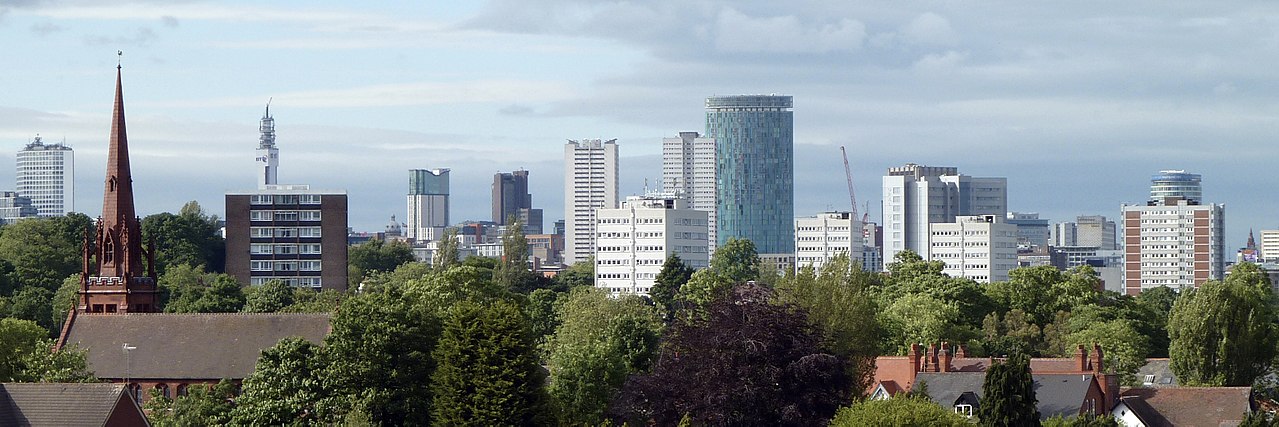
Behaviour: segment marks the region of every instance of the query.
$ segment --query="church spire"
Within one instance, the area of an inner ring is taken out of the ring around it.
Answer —
[[[144,257],[151,267],[154,263],[149,251],[144,253],[139,221],[135,212],[123,99],[121,68],[118,64],[115,97],[106,170],[102,216],[98,219],[92,247],[86,243],[80,310],[87,312],[155,312],[156,277],[153,269],[144,270]],[[90,255],[96,262],[96,272],[91,270]]]

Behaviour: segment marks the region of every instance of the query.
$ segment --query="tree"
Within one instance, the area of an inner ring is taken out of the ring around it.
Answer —
[[[263,350],[254,370],[243,382],[241,394],[236,398],[236,407],[232,414],[232,423],[239,425],[288,425],[315,422],[318,413],[313,405],[325,395],[319,375],[324,369],[319,355],[320,347],[302,338],[293,337],[283,339],[273,347]]]
[[[1245,273],[1238,276],[1232,274],[1225,282],[1207,281],[1197,289],[1188,289],[1176,300],[1168,321],[1170,366],[1181,384],[1200,386],[1248,386],[1264,372],[1275,355],[1276,334],[1275,313],[1267,280],[1263,282],[1246,274],[1249,264],[1245,263],[1235,267],[1237,272],[1242,267]]]
[[[1132,317],[1140,319],[1139,330],[1150,339],[1150,357],[1167,357],[1169,349],[1168,321],[1170,313],[1178,297],[1177,292],[1166,286],[1161,286],[1157,288],[1145,289],[1133,299],[1132,307],[1137,312]]]
[[[880,313],[880,318],[885,330],[885,346],[886,350],[901,354],[913,343],[927,343],[938,342],[944,339],[955,340],[966,337],[968,333],[962,330],[959,310],[956,304],[927,294],[909,294],[895,300]]]
[[[802,309],[789,304],[777,303],[769,289],[759,285],[739,285],[731,292],[707,305],[705,317],[680,318],[668,333],[652,373],[635,375],[628,379],[609,412],[614,419],[633,421],[632,425],[673,425],[687,414],[695,422],[710,425],[825,425],[840,405],[850,400],[851,381],[844,373],[842,361],[820,350],[821,336],[811,328]]]
[[[433,402],[433,425],[442,426],[469,425],[481,426],[496,425],[533,425],[536,417],[545,415],[540,385],[543,377],[538,367],[527,322],[519,308],[514,304],[502,302],[482,306],[468,301],[454,306],[444,327],[433,357],[438,365],[431,379]]]
[[[987,370],[982,389],[982,397],[977,414],[981,426],[1040,426],[1040,414],[1037,408],[1037,401],[1029,365],[1029,357],[1016,353],[1004,361],[995,361]]]
[[[661,270],[654,280],[655,284],[650,288],[649,295],[652,300],[666,311],[667,318],[674,318],[676,306],[676,297],[681,287],[690,280],[695,270],[683,262],[677,254],[672,253],[665,261]]]
[[[756,248],[752,241],[735,237],[729,239],[724,245],[717,248],[711,259],[709,268],[726,278],[731,283],[736,284],[758,279],[760,275],[760,262]]]
[[[378,238],[361,244],[350,247],[348,251],[349,277],[349,284],[351,288],[357,288],[366,277],[374,272],[389,272],[394,270],[402,264],[413,262],[416,260],[410,247],[403,241],[384,242]]]
[[[42,287],[29,286],[21,289],[9,299],[8,316],[14,318],[28,320],[35,322],[50,334],[57,330],[60,325],[53,324],[52,303],[54,292]]]
[[[0,382],[89,382],[97,380],[87,369],[85,352],[74,347],[67,347],[55,352],[55,341],[46,337],[49,332],[31,321],[8,318],[0,318]]]
[[[324,289],[317,292],[311,289],[301,288],[295,288],[293,291],[293,303],[278,311],[286,313],[331,313],[337,311],[339,304],[348,296],[344,292],[331,289]]]
[[[436,249],[432,261],[432,266],[438,269],[447,269],[459,263],[459,252],[457,239],[458,231],[456,227],[449,227],[445,229],[442,237],[436,241]]]
[[[169,313],[232,313],[241,311],[245,303],[245,296],[239,283],[231,276],[224,273],[205,273],[203,266],[193,267],[183,264],[170,267],[159,281],[162,293],[163,311]]]
[[[901,427],[934,426],[943,427],[967,427],[972,425],[967,418],[943,407],[925,397],[896,397],[883,400],[865,400],[840,409],[830,424],[831,427],[855,427],[868,426]]]
[[[224,268],[226,248],[225,243],[219,232],[219,218],[215,215],[207,215],[197,201],[186,202],[177,215],[168,212],[150,215],[142,219],[140,226],[145,247],[154,240],[156,253],[154,254],[157,273],[162,274],[169,266],[182,264],[193,265],[203,265],[211,272],[223,272]]]
[[[799,306],[807,313],[809,321],[822,333],[824,347],[846,363],[845,371],[852,380],[851,392],[859,396],[872,384],[875,371],[875,359],[878,354],[880,327],[876,319],[877,310],[873,301],[867,294],[866,289],[874,282],[873,275],[863,272],[860,267],[851,265],[850,257],[843,253],[825,264],[818,275],[809,266],[778,284],[779,300]]]
[[[648,370],[656,354],[662,327],[659,311],[634,295],[611,299],[605,291],[594,288],[577,288],[570,292],[559,309],[561,323],[548,343],[550,356],[548,362],[551,373],[551,380],[548,390],[560,409],[562,425],[596,425],[603,419],[608,404],[622,386],[628,375]]]
[[[236,385],[227,379],[223,379],[215,385],[210,386],[200,385],[190,385],[186,396],[180,396],[175,399],[166,399],[155,394],[146,406],[151,424],[157,426],[199,426],[226,425],[230,422],[234,407],[233,398],[235,397]]]
[[[242,311],[248,313],[271,313],[280,311],[294,303],[295,289],[279,280],[271,280],[259,286],[250,287],[245,296],[245,303]]]
[[[559,309],[563,304],[562,293],[555,292],[549,289],[537,289],[527,295],[527,303],[523,307],[524,311],[530,322],[530,328],[534,339],[535,347],[541,351],[541,359],[545,361],[547,344],[552,335],[561,323],[558,313]]]
[[[561,288],[568,290],[577,287],[590,286],[594,286],[594,258],[591,257],[586,260],[573,264],[567,269],[561,272],[555,276],[555,281],[559,283]]]
[[[52,322],[55,327],[55,333],[60,333],[67,316],[71,310],[75,308],[79,301],[80,279],[80,274],[73,274],[65,279],[56,292],[51,303],[52,307],[51,313]]]
[[[88,227],[83,221],[88,219],[82,215],[76,216],[27,219],[0,227],[0,259],[8,262],[13,268],[9,273],[9,281],[24,286],[38,286],[52,291],[56,290],[65,278],[81,269],[83,258],[82,248]]]
[[[386,292],[359,294],[345,300],[331,321],[332,332],[324,339],[326,365],[322,377],[329,396],[319,403],[322,418],[333,419],[354,412],[365,411],[373,422],[385,425],[427,425],[431,412],[430,377],[435,365],[431,355],[436,344],[439,332],[439,321],[433,314],[394,288]]]

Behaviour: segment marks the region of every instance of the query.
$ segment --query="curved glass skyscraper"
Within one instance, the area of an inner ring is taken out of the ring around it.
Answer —
[[[715,139],[717,195],[717,246],[723,246],[731,237],[751,239],[760,254],[794,254],[793,165],[793,102],[792,96],[757,95],[741,95],[706,98],[706,136]]]
[[[1151,191],[1148,204],[1163,203],[1166,197],[1180,197],[1194,204],[1199,204],[1202,200],[1201,175],[1197,174],[1187,173],[1183,170],[1163,170],[1158,174],[1151,177]]]

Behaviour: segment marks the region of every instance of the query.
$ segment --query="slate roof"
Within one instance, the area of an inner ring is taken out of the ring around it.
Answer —
[[[128,403],[125,410],[136,410],[135,419],[145,420],[135,402],[127,396],[123,384],[95,383],[0,383],[0,426],[90,426],[97,427],[104,426],[122,398]]]
[[[1092,375],[1074,374],[1031,374],[1035,384],[1035,393],[1042,420],[1058,415],[1065,417],[1073,417],[1077,416],[1088,392],[1094,381]],[[925,383],[929,398],[948,409],[966,392],[970,392],[981,398],[985,372],[947,372],[945,373],[920,373],[916,378],[916,384]]]
[[[262,350],[275,345],[281,339],[297,335],[318,344],[330,331],[330,314],[262,313],[245,314],[233,313],[172,314],[168,313],[85,314],[76,315],[67,335],[66,345],[77,344],[88,351],[88,367],[99,378],[168,379],[243,379],[251,373]],[[121,347],[126,343],[135,348],[127,353]]]
[[[1134,388],[1121,390],[1121,400],[1126,403],[1132,398],[1139,398],[1158,414],[1157,419],[1167,423],[1158,425],[1193,426],[1234,426],[1241,422],[1246,412],[1252,409],[1250,387],[1162,387],[1160,388]],[[1140,414],[1144,419],[1147,414]]]
[[[1136,382],[1146,387],[1175,387],[1179,385],[1170,367],[1170,360],[1166,358],[1154,358],[1147,359],[1145,364],[1138,369],[1136,373]],[[1146,382],[1147,377],[1153,375],[1152,381]]]

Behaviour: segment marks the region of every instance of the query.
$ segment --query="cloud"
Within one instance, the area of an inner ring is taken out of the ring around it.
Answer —
[[[160,18],[164,26],[171,28],[175,28],[179,26],[179,21],[176,17],[169,15],[165,15]]]
[[[151,29],[147,27],[139,27],[132,34],[111,36],[103,35],[88,35],[84,37],[84,43],[91,46],[110,45],[114,46],[119,45],[135,46],[146,45],[154,41],[158,38],[157,34]]]
[[[837,51],[852,51],[860,49],[866,34],[865,24],[851,19],[842,19],[833,24],[819,25],[801,22],[796,16],[782,16],[763,18],[754,18],[730,8],[726,8],[719,14],[716,24],[715,46],[719,51],[738,53],[766,52],[775,53],[823,53]]]
[[[531,99],[550,101],[568,98],[574,93],[570,87],[560,82],[528,80],[475,80],[452,82],[421,82],[371,85],[338,89],[325,89],[289,92],[274,95],[274,105],[302,108],[354,108],[419,106],[476,103],[508,103]],[[157,107],[198,108],[251,106],[261,104],[261,96],[187,100],[138,102],[138,106]]]
[[[927,54],[914,63],[913,68],[918,71],[925,72],[935,72],[954,69],[967,57],[966,53],[951,50],[943,53],[933,53]]]
[[[536,112],[533,108],[527,105],[519,104],[511,104],[499,109],[499,113],[504,115],[519,116],[526,116],[535,114]]]
[[[914,19],[901,30],[903,38],[912,43],[924,45],[952,45],[958,43],[958,36],[954,31],[948,19],[933,12],[925,12]]]
[[[43,37],[53,33],[65,31],[66,27],[49,22],[33,24],[29,29],[38,36]]]

